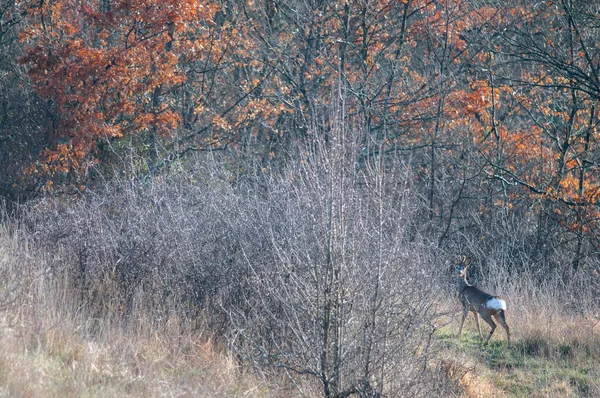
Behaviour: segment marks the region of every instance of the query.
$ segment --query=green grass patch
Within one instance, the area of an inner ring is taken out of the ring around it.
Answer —
[[[466,329],[460,337],[455,336],[455,332],[449,328],[440,330],[437,334],[437,339],[444,344],[448,351],[457,356],[464,355],[483,366],[478,367],[478,376],[486,379],[509,396],[522,397],[548,396],[553,397],[564,396],[587,397],[600,396],[600,356],[594,344],[600,344],[592,339],[583,343],[576,340],[550,341],[537,336],[530,336],[514,341],[512,347],[508,347],[505,339],[494,338],[488,346],[484,346],[477,333]]]

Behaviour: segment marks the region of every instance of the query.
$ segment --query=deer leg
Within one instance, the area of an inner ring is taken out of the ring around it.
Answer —
[[[496,328],[496,324],[493,322],[491,314],[489,311],[483,310],[480,314],[484,321],[490,325],[491,329],[489,334],[484,344],[485,345],[487,345],[493,334]]]
[[[468,308],[465,306],[463,306],[463,311],[461,323],[458,334],[459,338],[461,335],[462,331],[466,317],[468,313]]]
[[[473,313],[475,317],[477,328],[479,335],[480,339],[483,339],[482,332],[481,334],[480,319],[479,314],[475,311],[473,311]]]
[[[512,346],[511,345],[511,338],[510,329],[506,322],[505,314],[504,310],[502,310],[496,314],[495,317],[499,322],[506,332],[508,341],[508,347]]]

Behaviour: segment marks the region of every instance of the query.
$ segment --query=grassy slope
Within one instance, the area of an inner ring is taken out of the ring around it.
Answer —
[[[504,331],[498,327],[488,347],[483,347],[477,333],[472,314],[467,318],[465,330],[460,338],[455,335],[458,330],[458,317],[454,318],[448,325],[440,329],[437,335],[439,340],[445,347],[445,355],[449,376],[456,378],[465,390],[465,396],[472,397],[591,397],[600,396],[600,328],[588,318],[579,316],[560,316],[546,317],[550,315],[542,310],[536,316],[535,311],[518,317],[512,316],[513,347],[507,348]],[[482,321],[482,332],[487,333],[490,329]]]

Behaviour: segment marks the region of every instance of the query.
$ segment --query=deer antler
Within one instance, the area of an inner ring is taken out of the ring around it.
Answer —
[[[464,255],[460,255],[455,261],[455,264],[461,264],[467,267],[471,264],[471,259]]]

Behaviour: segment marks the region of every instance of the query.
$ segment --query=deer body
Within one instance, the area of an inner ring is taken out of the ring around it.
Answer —
[[[507,308],[506,303],[502,298],[487,293],[470,284],[466,279],[467,269],[470,264],[470,260],[463,256],[458,260],[456,269],[458,274],[458,287],[459,298],[463,308],[463,313],[460,328],[458,335],[461,335],[465,320],[470,310],[474,314],[480,338],[483,338],[480,325],[479,317],[483,318],[485,322],[490,325],[491,330],[484,344],[487,345],[495,330],[496,326],[492,318],[496,319],[506,331],[509,347],[510,345],[510,329],[506,322],[505,313]]]

